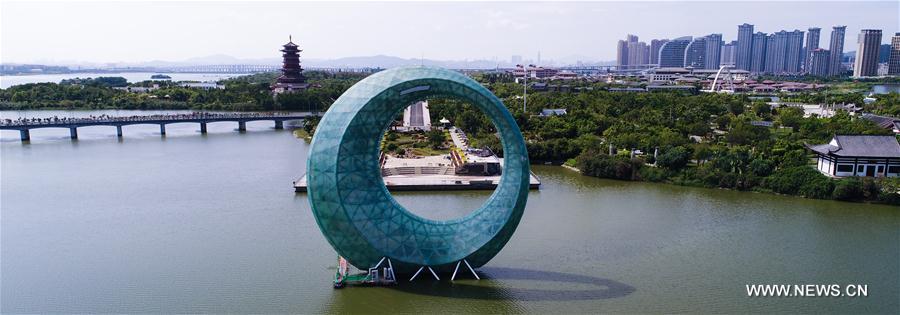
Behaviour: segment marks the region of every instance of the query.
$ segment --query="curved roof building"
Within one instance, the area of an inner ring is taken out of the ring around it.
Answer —
[[[707,42],[705,37],[698,37],[693,40],[686,46],[684,54],[684,67],[691,67],[697,69],[705,69],[706,47],[707,47],[706,42]]]
[[[677,38],[665,43],[660,49],[658,58],[659,62],[659,66],[664,68],[669,67],[685,67],[685,51],[687,47],[691,42],[692,38],[691,36],[686,36],[684,37]]]

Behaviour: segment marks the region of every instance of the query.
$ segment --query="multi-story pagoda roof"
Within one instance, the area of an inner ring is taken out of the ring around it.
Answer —
[[[300,64],[300,60],[299,53],[302,52],[298,45],[292,42],[292,39],[289,35],[289,42],[285,44],[281,50],[283,59],[282,75],[277,78],[276,82],[272,87],[275,92],[280,92],[305,89],[308,87],[305,78],[302,74],[303,69]]]

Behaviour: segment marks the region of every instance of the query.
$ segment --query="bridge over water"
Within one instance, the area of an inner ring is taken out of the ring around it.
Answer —
[[[284,121],[297,120],[302,120],[312,116],[320,116],[320,113],[310,112],[276,113],[213,113],[197,112],[199,113],[134,116],[105,116],[81,118],[56,117],[50,118],[22,118],[14,120],[10,119],[0,120],[0,130],[19,130],[22,141],[30,141],[30,129],[47,128],[69,128],[71,139],[77,139],[77,128],[91,126],[115,126],[118,138],[123,136],[122,127],[127,125],[150,124],[160,126],[160,134],[165,135],[165,128],[167,124],[182,123],[200,123],[200,133],[207,133],[207,123],[218,122],[238,122],[238,131],[246,131],[246,122],[255,121],[273,121],[275,129],[283,129]]]

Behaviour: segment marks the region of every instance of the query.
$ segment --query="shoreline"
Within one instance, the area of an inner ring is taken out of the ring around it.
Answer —
[[[634,182],[669,185],[687,187],[721,190],[740,192],[766,194],[797,198],[812,200],[830,201],[850,203],[853,204],[862,204],[881,205],[898,207],[898,205],[881,202],[875,202],[867,200],[849,200],[829,199],[811,198],[804,196],[778,193],[770,190],[759,190],[755,189],[747,190],[743,190],[720,187],[710,187],[699,185],[693,185],[681,184],[669,181],[661,181],[627,180],[613,178],[597,177],[581,174],[581,172],[578,168],[562,164],[561,167],[568,170],[576,172],[581,176],[607,180],[611,180],[625,182]],[[839,178],[832,178],[832,180],[841,179]]]

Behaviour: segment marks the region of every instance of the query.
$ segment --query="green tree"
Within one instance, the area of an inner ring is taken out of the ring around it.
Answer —
[[[672,170],[677,170],[681,169],[686,166],[691,156],[690,149],[680,146],[678,146],[671,149],[667,150],[658,156],[657,161],[657,165]]]

